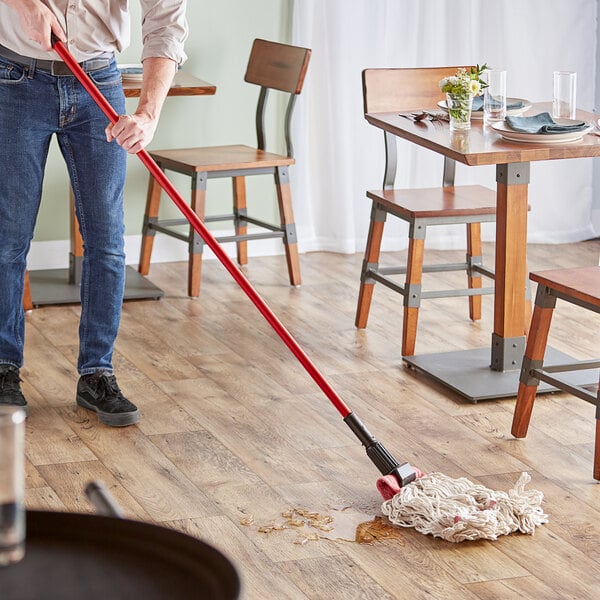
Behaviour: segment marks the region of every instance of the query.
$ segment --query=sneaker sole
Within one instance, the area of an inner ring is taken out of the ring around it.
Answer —
[[[101,411],[96,407],[87,402],[85,399],[78,395],[77,394],[76,401],[77,405],[81,407],[96,413],[98,415],[100,422],[108,426],[115,427],[122,427],[132,425],[136,423],[140,420],[139,410],[125,413],[108,413]]]

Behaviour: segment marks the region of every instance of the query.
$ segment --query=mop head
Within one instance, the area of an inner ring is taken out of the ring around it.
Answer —
[[[517,532],[533,535],[536,527],[549,521],[541,507],[543,493],[533,490],[526,491],[524,486],[532,480],[528,473],[523,473],[509,492],[493,491],[464,478],[453,479],[440,473],[432,473],[418,478],[408,485],[400,489],[382,504],[382,510],[391,523],[403,527],[414,527],[417,531],[452,542],[481,539],[496,540],[499,536]],[[393,484],[381,477],[377,485],[382,493],[389,493]]]

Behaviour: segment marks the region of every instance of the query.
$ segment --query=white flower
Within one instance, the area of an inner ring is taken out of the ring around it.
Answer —
[[[482,90],[486,85],[481,79],[481,75],[487,68],[487,64],[482,66],[472,67],[468,70],[464,68],[458,68],[455,75],[446,77],[440,80],[439,84],[441,91],[454,94],[474,97],[480,94]]]
[[[476,96],[480,93],[481,89],[481,86],[478,80],[470,80],[469,85],[469,89],[471,96]]]

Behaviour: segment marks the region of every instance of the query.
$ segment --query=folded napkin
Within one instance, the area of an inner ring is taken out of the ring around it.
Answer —
[[[583,121],[573,121],[572,124],[564,125],[556,123],[548,112],[544,112],[534,116],[524,117],[510,116],[506,117],[506,122],[511,129],[518,132],[537,134],[550,134],[574,132],[585,130],[590,125]]]
[[[472,111],[483,111],[484,98],[481,94],[481,96],[474,96],[472,103]],[[513,110],[521,108],[525,106],[525,104],[522,100],[507,103],[507,110]]]

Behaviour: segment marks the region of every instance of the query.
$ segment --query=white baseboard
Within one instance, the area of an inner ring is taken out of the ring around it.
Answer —
[[[28,269],[33,270],[68,268],[69,264],[70,240],[59,240],[57,241],[33,242],[28,257]],[[188,256],[186,243],[164,235],[157,235],[154,242],[152,257],[153,263],[187,261]],[[282,241],[274,239],[256,240],[249,244],[249,256],[267,256],[283,254]],[[126,260],[127,264],[138,265],[141,242],[141,234],[126,236],[125,240]],[[223,249],[231,256],[235,257],[235,243],[222,244]],[[214,253],[205,245],[203,259],[215,259]],[[220,235],[218,231],[213,235]]]
[[[595,232],[596,236],[600,236],[600,209],[593,209],[592,212],[592,226]]]
[[[32,270],[69,268],[70,240],[57,240],[59,241],[33,242],[28,257],[28,268]],[[154,242],[152,262],[157,263],[187,261],[187,244],[166,235],[157,235]],[[362,240],[359,244],[354,240],[341,241],[337,240],[313,238],[302,241],[299,245],[299,253],[318,251],[348,253],[363,252],[366,240]],[[249,256],[271,256],[284,254],[282,241],[275,239],[255,240],[248,246]],[[600,234],[600,210],[593,210],[592,215],[592,222],[585,232],[571,232],[562,239],[553,238],[553,243],[568,243],[576,239],[590,239]],[[141,234],[125,236],[126,262],[130,265],[138,265],[141,242]],[[430,248],[460,249],[464,248],[464,238],[442,238],[430,241]],[[406,237],[397,238],[388,236],[382,247],[382,251],[396,251],[406,248]],[[233,258],[235,254],[235,243],[221,244],[225,251]],[[538,238],[532,235],[528,242],[533,243],[549,243],[547,234]],[[204,259],[210,260],[216,257],[206,245],[204,251]],[[212,232],[214,236],[226,235],[232,232]],[[490,241],[485,236],[484,241]]]

